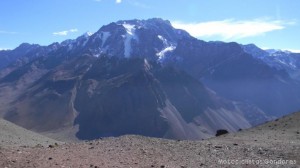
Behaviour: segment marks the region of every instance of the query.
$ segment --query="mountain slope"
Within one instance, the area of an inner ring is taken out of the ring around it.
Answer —
[[[219,95],[231,100],[248,102],[257,106],[263,110],[267,115],[276,116],[281,116],[283,115],[299,109],[300,99],[299,95],[300,91],[300,87],[299,83],[291,78],[285,71],[276,69],[269,66],[262,61],[254,58],[248,54],[236,43],[221,43],[212,42],[208,43],[196,39],[192,40],[180,40],[174,52],[174,56],[168,56],[168,64],[174,64],[185,70],[194,77],[202,81],[210,88],[217,92]]]
[[[241,46],[244,50],[246,52],[251,55],[255,58],[257,58],[263,61],[270,66],[280,70],[284,70],[289,73],[290,77],[294,79],[299,81],[300,79],[300,54],[298,53],[293,53],[288,51],[274,50],[268,49],[270,50],[263,50],[259,48],[253,44],[249,44],[247,45],[241,45]]]
[[[213,136],[217,129],[226,129],[230,131],[235,131],[241,128],[247,128],[251,126],[246,115],[239,107],[234,105],[229,101],[219,98],[200,83],[182,71],[177,70],[171,67],[164,67],[157,63],[149,61],[145,59],[122,59],[115,57],[110,58],[106,57],[97,58],[89,56],[83,56],[61,65],[47,73],[42,77],[31,85],[24,94],[20,95],[17,100],[13,102],[11,110],[5,114],[5,118],[26,128],[41,132],[54,130],[66,127],[72,127],[74,123],[79,125],[79,130],[76,135],[80,139],[94,139],[106,136],[118,136],[126,134],[136,134],[149,136],[182,139],[198,139],[207,138]],[[218,118],[218,122],[214,121]]]
[[[60,142],[54,140],[22,128],[8,121],[1,119],[0,120],[0,129],[1,127],[0,136],[0,147],[2,148],[22,146],[29,146],[34,147],[32,146],[40,145],[47,146],[51,144],[60,143]]]

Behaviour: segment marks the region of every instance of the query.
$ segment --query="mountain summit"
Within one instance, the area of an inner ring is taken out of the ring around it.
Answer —
[[[102,27],[99,31],[92,35],[86,44],[86,50],[91,54],[97,57],[101,54],[105,54],[109,56],[115,56],[120,58],[139,57],[146,58],[153,60],[159,59],[163,59],[165,55],[169,52],[173,51],[176,47],[177,43],[179,39],[188,38],[192,38],[187,32],[173,28],[170,22],[165,20],[159,19],[150,19],[148,20],[130,20],[114,22]]]

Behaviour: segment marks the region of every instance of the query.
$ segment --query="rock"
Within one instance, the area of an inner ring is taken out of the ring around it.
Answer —
[[[221,129],[222,130],[217,130],[216,135],[217,136],[223,135],[229,133],[227,130]]]
[[[47,147],[51,148],[54,148],[54,145],[50,145]]]

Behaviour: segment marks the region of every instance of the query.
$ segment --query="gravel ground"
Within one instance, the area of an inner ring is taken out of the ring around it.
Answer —
[[[52,139],[46,137],[20,127],[8,121],[1,119],[0,120],[0,146],[1,148],[8,147],[28,146],[32,147],[38,145],[44,146],[47,147],[48,145],[57,143],[60,144],[61,142],[56,141]]]
[[[283,118],[254,128],[202,141],[181,141],[152,138],[130,135],[114,138],[105,138],[100,140],[75,143],[70,143],[59,145],[55,145],[48,147],[37,146],[35,147],[8,147],[0,149],[0,167],[38,167],[42,168],[49,167],[83,167],[98,167],[121,167],[146,168],[154,167],[158,168],[211,167],[300,167],[300,113],[297,113]],[[230,161],[232,164],[221,164],[221,162]],[[288,160],[287,165],[282,161]],[[248,162],[248,164],[243,164],[240,162]]]

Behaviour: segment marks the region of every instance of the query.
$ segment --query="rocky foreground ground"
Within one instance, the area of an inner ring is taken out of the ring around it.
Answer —
[[[209,167],[300,167],[300,113],[296,113],[254,128],[202,141],[182,141],[170,140],[129,135],[116,138],[106,138],[94,141],[89,141],[77,143],[68,143],[64,144],[54,143],[45,147],[38,145],[33,147],[27,146],[9,146],[1,145],[0,152],[0,167],[38,167],[42,168],[51,167],[75,167],[92,167],[96,168],[117,167],[127,167],[146,168],[154,167],[158,168]]]

